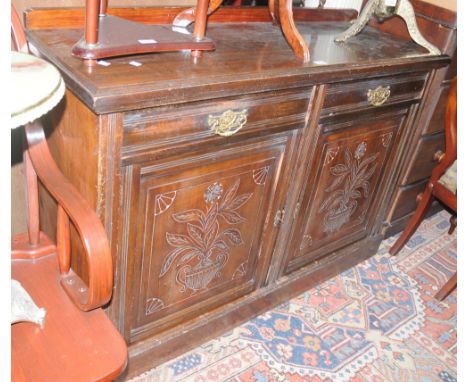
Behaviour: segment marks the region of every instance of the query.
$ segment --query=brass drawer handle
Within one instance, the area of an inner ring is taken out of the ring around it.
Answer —
[[[247,121],[247,109],[241,110],[243,111],[236,112],[232,110],[228,110],[220,115],[208,115],[208,124],[213,132],[218,135],[223,136],[230,136],[234,134],[240,130],[244,125]]]
[[[367,93],[367,98],[369,103],[374,106],[380,106],[384,104],[388,99],[389,98],[391,93],[390,88],[390,86],[383,87],[381,86],[376,87],[378,88],[373,89],[369,89]]]

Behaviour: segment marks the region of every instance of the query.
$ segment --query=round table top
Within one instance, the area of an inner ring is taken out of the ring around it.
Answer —
[[[58,70],[51,64],[40,58],[27,54],[16,52],[11,52],[11,69],[13,89],[13,94],[10,100],[11,109],[11,127],[12,129],[33,121],[51,110],[54,106],[58,104],[65,92],[65,86],[62,78]]]

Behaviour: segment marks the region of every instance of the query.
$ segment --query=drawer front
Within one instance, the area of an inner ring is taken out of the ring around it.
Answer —
[[[422,180],[426,178],[430,177],[433,168],[436,166],[437,162],[434,158],[434,156],[438,151],[445,152],[445,136],[441,134],[430,136],[426,136],[420,139],[417,146],[414,154],[407,171],[402,180],[400,185],[408,185]]]
[[[376,218],[377,211],[380,207],[381,193],[388,181],[395,155],[394,148],[401,136],[401,129],[406,120],[408,108],[387,108],[386,113],[369,115],[364,114],[323,120],[319,125],[321,135],[316,144],[316,149],[309,166],[306,184],[296,207],[291,249],[283,272],[288,273],[323,257],[366,236],[372,228]]]
[[[427,183],[427,179],[407,186],[399,186],[387,218],[387,222],[391,222],[402,217],[407,215],[415,210],[417,206],[417,201],[416,199],[418,195],[423,192]]]
[[[125,198],[128,202],[122,216],[128,216],[128,224],[122,240],[127,240],[128,263],[133,265],[128,268],[126,308],[129,338],[133,342],[195,318],[219,306],[251,292],[264,280],[277,230],[273,225],[274,210],[278,209],[278,196],[283,185],[278,181],[284,174],[284,169],[291,160],[288,154],[295,151],[287,149],[294,138],[287,134],[264,141],[230,147],[229,150],[205,152],[183,158],[176,158],[157,165],[148,164],[144,166],[132,165],[124,169]]]
[[[332,84],[328,86],[326,96],[324,103],[322,115],[327,116],[343,112],[348,112],[393,104],[406,101],[416,101],[421,98],[425,83],[427,73],[419,73],[417,74],[407,74],[399,76],[384,77],[346,83]]]
[[[172,154],[178,150],[183,150],[187,151],[190,147],[204,145],[223,144],[227,141],[232,142],[248,136],[266,134],[304,127],[306,115],[311,94],[311,88],[290,91],[281,91],[264,93],[237,98],[162,107],[126,113],[124,119],[124,133],[122,155],[124,162],[131,160],[132,162],[155,159],[151,154],[161,157],[166,154]]]

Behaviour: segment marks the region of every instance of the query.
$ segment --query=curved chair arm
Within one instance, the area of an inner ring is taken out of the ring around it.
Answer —
[[[451,82],[445,114],[445,123],[444,127],[445,133],[445,151],[442,155],[439,163],[433,170],[430,181],[433,183],[437,182],[444,173],[454,162],[457,158],[457,77],[454,77]]]
[[[28,150],[31,161],[39,179],[59,205],[58,226],[65,221],[68,230],[68,217],[72,221],[77,230],[83,245],[88,268],[89,282],[88,286],[71,270],[68,249],[61,253],[60,242],[58,246],[61,275],[61,284],[74,303],[83,311],[88,311],[100,307],[109,301],[111,296],[113,279],[112,262],[109,245],[104,227],[94,211],[90,208],[87,202],[76,189],[60,171],[51,154],[41,124],[37,121],[25,126],[26,139],[28,144]],[[57,236],[67,237],[62,234],[59,227]]]
[[[17,51],[25,53],[29,53],[29,49],[27,39],[19,17],[12,3],[11,6],[11,35]]]

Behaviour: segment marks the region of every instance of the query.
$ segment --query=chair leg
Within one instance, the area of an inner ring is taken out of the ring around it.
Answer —
[[[455,273],[447,282],[437,293],[434,297],[438,300],[441,301],[445,299],[456,287],[457,285],[457,272],[455,272]]]
[[[423,219],[427,211],[433,200],[433,197],[430,186],[428,185],[425,190],[423,194],[415,212],[410,220],[407,225],[405,229],[398,239],[390,249],[389,252],[392,256],[397,254],[404,246],[409,239],[414,233]]]
[[[454,231],[457,225],[457,217],[456,215],[452,215],[450,219],[450,227],[448,233],[448,234],[452,234]]]

